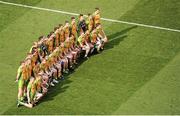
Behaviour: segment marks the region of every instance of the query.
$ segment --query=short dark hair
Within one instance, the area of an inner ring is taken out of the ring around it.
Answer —
[[[96,27],[97,27],[102,24],[98,23],[97,22]]]
[[[24,63],[24,61],[20,61],[20,64]]]
[[[49,38],[54,32],[52,30],[47,37]]]
[[[65,23],[69,23],[70,22],[66,20]]]
[[[57,27],[55,27],[54,30],[55,31],[59,28]]]
[[[48,39],[50,36],[50,34],[48,34],[47,37]]]
[[[83,14],[80,14],[79,17],[83,16]]]
[[[44,37],[42,36],[41,36],[37,39],[40,40]]]
[[[59,24],[59,27],[64,26],[61,24]]]
[[[75,19],[75,17],[71,17],[71,20]]]
[[[99,10],[101,10],[97,7],[94,9]]]

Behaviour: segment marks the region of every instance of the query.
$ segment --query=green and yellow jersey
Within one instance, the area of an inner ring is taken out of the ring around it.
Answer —
[[[94,17],[94,26],[95,26],[100,23],[100,18],[101,18],[99,13],[97,14],[95,14]]]

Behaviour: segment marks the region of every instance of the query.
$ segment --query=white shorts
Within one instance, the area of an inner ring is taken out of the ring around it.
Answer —
[[[89,46],[85,45],[82,47],[82,50],[86,50],[89,49]]]
[[[73,58],[72,54],[70,53],[66,55],[68,56],[67,57],[71,59]]]

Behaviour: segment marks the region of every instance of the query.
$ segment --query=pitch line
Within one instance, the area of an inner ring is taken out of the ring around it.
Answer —
[[[130,22],[118,20],[111,19],[105,18],[101,18],[102,20],[115,23],[119,23],[131,25],[134,25],[142,27],[157,29],[162,30],[174,32],[179,32],[180,34],[180,30],[176,29],[161,27],[152,25],[148,25],[139,23]],[[68,12],[60,10],[51,9],[40,7],[31,6],[29,5],[19,4],[8,2],[0,1],[1,4],[4,4],[9,5],[22,7],[27,8],[39,10],[51,12],[64,14],[69,15],[78,16],[79,14],[71,12]],[[86,17],[88,16],[86,15],[85,15]]]

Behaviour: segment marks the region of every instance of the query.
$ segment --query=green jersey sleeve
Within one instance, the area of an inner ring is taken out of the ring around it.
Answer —
[[[17,74],[18,75],[18,79],[21,77],[22,73],[22,69],[21,65],[18,69]]]

